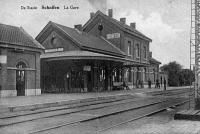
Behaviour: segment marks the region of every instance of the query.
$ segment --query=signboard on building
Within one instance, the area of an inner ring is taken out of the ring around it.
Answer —
[[[120,33],[111,33],[113,34],[109,34],[105,35],[107,36],[107,40],[108,39],[120,38]]]
[[[86,71],[91,71],[91,66],[84,66],[83,70]]]
[[[5,55],[0,55],[0,64],[6,64],[7,62],[7,56]]]
[[[55,48],[51,49],[47,49],[46,48],[45,53],[56,52],[61,52],[65,49],[61,48]]]

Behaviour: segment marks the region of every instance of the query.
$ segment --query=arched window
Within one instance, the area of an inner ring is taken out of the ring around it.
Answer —
[[[128,55],[129,55],[133,54],[131,52],[131,41],[128,41],[128,44],[127,49]]]
[[[147,70],[148,69],[144,68],[144,80],[146,83],[147,79]]]
[[[21,69],[26,68],[26,64],[24,62],[20,61],[21,62],[18,62],[16,66],[18,68],[16,69]]]

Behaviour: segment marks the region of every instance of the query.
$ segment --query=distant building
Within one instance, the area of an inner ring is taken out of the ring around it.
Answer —
[[[44,48],[34,39],[27,33],[26,33],[22,27],[16,27],[8,25],[2,24],[0,24],[0,79],[0,97],[28,95],[37,95],[41,94],[40,83],[40,55],[43,51]]]

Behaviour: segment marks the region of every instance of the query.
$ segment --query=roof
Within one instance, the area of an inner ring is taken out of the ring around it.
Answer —
[[[49,59],[50,61],[54,60],[58,60],[61,59],[59,60],[74,59],[91,59],[106,60],[114,61],[125,62],[124,58],[122,58],[114,56],[103,54],[87,51],[64,51],[62,52],[46,53],[41,55],[40,58],[43,59]]]
[[[107,20],[116,25],[120,27],[122,30],[134,35],[144,39],[151,42],[153,40],[151,39],[145,35],[134,28],[133,28],[130,26],[126,24],[124,24],[121,22],[113,18],[106,15],[100,11],[99,10],[95,13],[94,17],[93,17],[87,21],[85,25],[84,24],[83,29],[85,29],[89,23],[93,21],[94,20],[96,16],[101,15],[103,17]]]
[[[63,51],[61,52],[57,52],[45,53],[40,56],[41,59],[46,59],[48,61],[60,60],[77,59],[88,59],[93,60],[93,59],[97,60],[101,60],[114,61],[125,63],[125,66],[137,66],[135,67],[142,66],[148,66],[148,64],[146,63],[142,63],[126,58],[118,57],[105,54],[103,54],[87,51]],[[130,64],[132,65],[127,65]]]
[[[18,27],[2,24],[0,24],[0,43],[4,43],[12,45],[16,45],[20,46],[33,48],[44,49],[44,47],[38,42],[27,33],[22,27]]]
[[[150,63],[161,64],[161,62],[151,57],[150,60],[149,58]]]
[[[66,36],[71,38],[72,40],[73,41],[83,49],[88,50],[98,50],[102,52],[103,53],[112,53],[116,55],[116,54],[118,55],[125,56],[125,53],[123,52],[118,48],[111,43],[107,41],[107,40],[102,37],[97,37],[89,34],[82,31],[80,31],[74,28],[72,28],[55,23],[50,21],[47,25],[51,25],[55,27],[65,34]],[[40,38],[37,35],[36,39]],[[42,36],[40,33],[39,36]]]

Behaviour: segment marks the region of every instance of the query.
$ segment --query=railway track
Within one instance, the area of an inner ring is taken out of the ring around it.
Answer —
[[[65,132],[62,130],[69,131],[67,130],[79,132],[79,128],[81,133],[89,132],[90,133],[100,133],[113,128],[121,125],[138,119],[157,112],[164,110],[169,107],[183,104],[188,102],[188,99],[184,98],[170,97],[170,93],[173,97],[176,91],[170,91],[166,96],[168,97],[159,97],[159,95],[152,96],[143,98],[130,95],[126,96],[126,97],[105,99],[105,100],[90,101],[80,104],[76,104],[69,106],[59,106],[57,107],[40,109],[35,111],[25,111],[14,113],[4,114],[0,115],[0,131],[7,134],[12,133],[17,131],[20,131],[16,133],[36,134],[51,133]],[[78,126],[87,126],[88,130],[82,129]],[[182,94],[183,92],[187,93],[185,90],[183,91],[177,92],[177,94]]]

